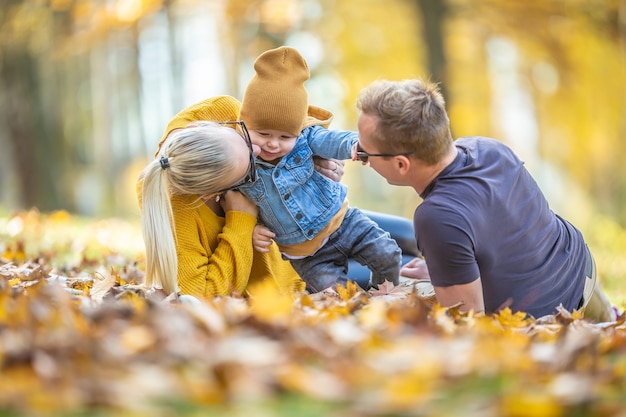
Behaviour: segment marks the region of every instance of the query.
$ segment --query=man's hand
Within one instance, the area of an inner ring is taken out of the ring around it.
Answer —
[[[404,265],[399,273],[403,277],[422,280],[430,280],[429,272],[426,263],[423,258],[416,257],[411,260]]]
[[[344,161],[340,160],[330,159],[325,159],[320,157],[314,156],[314,163],[315,169],[323,175],[334,181],[339,182],[344,174]]]

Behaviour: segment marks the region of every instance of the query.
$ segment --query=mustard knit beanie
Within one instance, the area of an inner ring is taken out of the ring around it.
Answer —
[[[272,129],[287,132],[296,136],[300,134],[307,116],[308,104],[308,95],[303,83],[311,76],[306,62],[299,52],[293,48],[285,46],[266,51],[258,57],[254,64],[255,74],[249,83],[245,91],[240,112],[240,118],[250,130]]]

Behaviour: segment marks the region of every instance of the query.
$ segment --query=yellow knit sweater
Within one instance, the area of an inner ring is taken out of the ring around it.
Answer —
[[[240,294],[246,294],[248,289],[256,283],[270,279],[279,289],[290,292],[303,290],[305,285],[289,263],[283,260],[276,244],[272,244],[268,253],[259,253],[252,248],[252,233],[257,221],[255,217],[243,212],[230,211],[223,217],[219,216],[194,195],[174,195],[171,200],[175,224],[177,254],[178,258],[178,283],[181,293],[201,297],[228,295],[235,291]],[[237,121],[240,104],[235,98],[227,96],[218,96],[195,104],[178,113],[170,122],[159,144],[159,149],[167,136],[174,129],[186,127],[189,123],[200,120],[219,121]],[[142,179],[137,188],[140,196]]]

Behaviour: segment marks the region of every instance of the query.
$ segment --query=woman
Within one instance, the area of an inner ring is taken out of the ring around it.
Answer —
[[[228,122],[238,120],[240,103],[231,96],[219,96],[202,101],[183,110],[170,121],[160,142],[154,159],[143,171],[136,186],[142,211],[142,228],[146,250],[146,285],[160,287],[168,294],[177,292],[202,298],[235,293],[245,294],[251,285],[270,279],[279,289],[290,292],[304,290],[304,284],[288,262],[283,260],[275,244],[271,245],[269,252],[263,253],[253,250],[252,235],[257,222],[257,207],[237,191],[231,191],[244,181],[254,179],[254,151],[244,126],[240,133],[234,129],[238,123],[216,124],[201,121]],[[343,166],[332,161],[321,161],[317,168],[332,179],[339,180],[343,174]]]

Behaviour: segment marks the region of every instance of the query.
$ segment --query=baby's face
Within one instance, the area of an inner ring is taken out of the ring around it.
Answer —
[[[260,147],[261,151],[257,156],[265,161],[272,161],[281,158],[292,150],[298,137],[289,133],[277,130],[267,129],[262,130],[250,130],[249,132],[253,145],[256,145]]]

